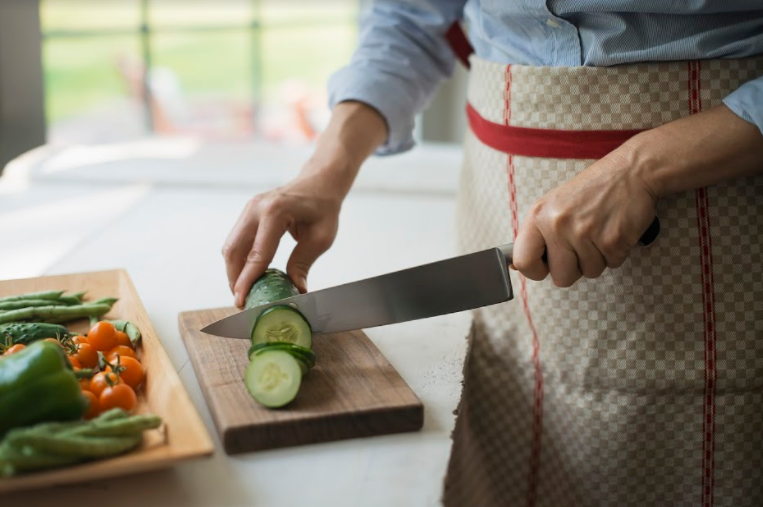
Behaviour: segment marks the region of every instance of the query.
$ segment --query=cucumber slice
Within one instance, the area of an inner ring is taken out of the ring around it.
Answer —
[[[310,349],[312,342],[312,332],[309,324],[299,311],[289,306],[282,305],[270,307],[257,318],[252,334],[252,344],[276,342],[284,342],[298,345]]]
[[[282,407],[292,401],[296,396],[300,387],[302,374],[298,361],[290,354],[281,350],[267,350],[255,355],[246,370],[245,381],[248,391],[256,401],[267,407],[274,408]]]
[[[281,342],[270,342],[252,345],[249,349],[248,354],[250,361],[254,360],[255,356],[264,352],[272,350],[281,350],[290,354],[299,361],[303,377],[315,364],[315,353],[311,350],[294,344]]]

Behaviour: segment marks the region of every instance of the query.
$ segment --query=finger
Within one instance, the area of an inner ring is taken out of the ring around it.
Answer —
[[[307,292],[307,278],[309,270],[317,259],[330,248],[333,243],[335,235],[331,230],[311,229],[305,234],[304,238],[299,241],[293,251],[287,264],[287,273],[302,294]]]
[[[536,280],[544,280],[549,273],[548,265],[543,260],[543,255],[546,250],[546,240],[538,228],[532,223],[524,223],[515,240],[512,263],[517,270],[529,279]]]
[[[547,252],[549,270],[554,284],[558,287],[571,287],[582,275],[578,266],[579,261],[575,251],[570,248],[556,245],[549,245]]]
[[[607,267],[612,268],[618,268],[624,263],[628,256],[630,248],[629,243],[613,233],[606,233],[595,245],[599,251],[603,254]]]
[[[257,234],[252,247],[248,254],[243,268],[234,286],[235,301],[236,307],[243,308],[246,296],[255,281],[261,276],[271,263],[274,257],[281,239],[287,229],[285,221],[265,216],[261,218]]]
[[[257,196],[247,204],[225,241],[222,251],[226,267],[226,272],[229,282],[229,287],[232,293],[234,292],[234,287],[245,264],[247,255],[253,244],[257,231],[259,219],[259,214],[256,207]]]
[[[587,240],[582,240],[579,244],[575,245],[575,250],[578,261],[579,272],[585,277],[590,279],[597,278],[603,273],[607,266],[604,256],[596,247],[593,243]]]

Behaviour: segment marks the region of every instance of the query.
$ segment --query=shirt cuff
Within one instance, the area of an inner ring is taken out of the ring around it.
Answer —
[[[746,83],[723,99],[723,103],[736,114],[748,122],[756,126],[763,135],[763,76]]]
[[[329,100],[329,106],[332,110],[338,103],[351,100],[364,103],[378,111],[385,120],[388,130],[388,136],[385,142],[376,150],[375,155],[390,155],[410,150],[415,144],[413,139],[414,121],[412,106],[406,98],[413,96],[416,92],[409,89],[405,84],[391,76],[378,76],[378,71],[360,68],[353,66],[341,69],[333,74],[328,82]]]

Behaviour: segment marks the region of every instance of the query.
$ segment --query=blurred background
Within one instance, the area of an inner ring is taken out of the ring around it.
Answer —
[[[347,63],[358,40],[359,19],[369,0],[3,0],[0,10],[0,167],[27,149],[42,144],[90,144],[122,142],[152,136],[190,136],[207,140],[301,144],[310,143],[329,121],[325,86],[331,73]],[[431,108],[418,120],[418,140],[460,141],[464,126],[462,116],[464,79],[461,73],[439,93]]]

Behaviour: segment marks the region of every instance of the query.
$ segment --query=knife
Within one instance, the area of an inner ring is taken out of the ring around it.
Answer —
[[[311,325],[314,335],[368,328],[426,318],[488,306],[511,300],[513,295],[508,266],[512,263],[513,243],[493,248],[367,279],[295,296],[242,311],[205,327],[202,332],[224,337],[249,339],[257,317],[268,308],[278,305],[289,305],[300,311]],[[647,246],[659,235],[660,221],[656,217],[639,242]]]

